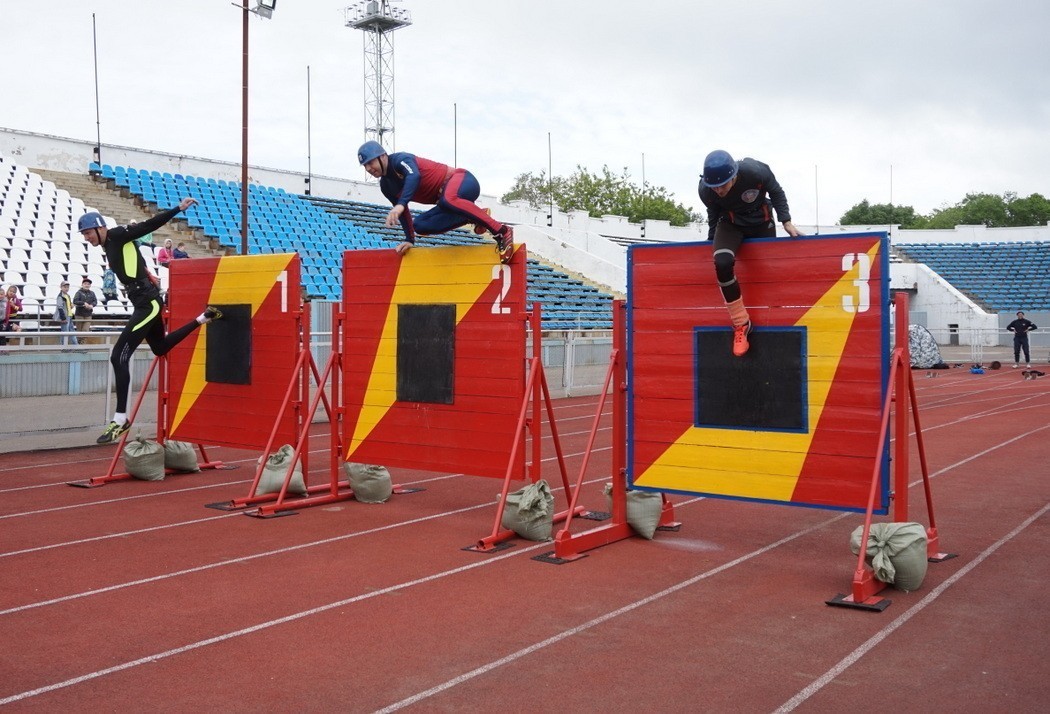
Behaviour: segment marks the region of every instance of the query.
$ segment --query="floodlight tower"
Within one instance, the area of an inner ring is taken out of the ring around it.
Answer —
[[[389,150],[393,151],[394,117],[394,61],[393,32],[411,24],[411,14],[405,9],[393,8],[388,0],[365,0],[345,9],[345,26],[361,30],[365,33],[364,49],[365,121],[364,135],[366,140],[371,139],[383,144]],[[384,143],[385,138],[390,145]]]

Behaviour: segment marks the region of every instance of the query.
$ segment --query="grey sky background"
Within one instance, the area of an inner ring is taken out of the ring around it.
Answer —
[[[395,33],[396,148],[472,170],[487,194],[501,195],[521,172],[546,170],[550,132],[555,175],[569,175],[578,164],[597,173],[604,164],[641,182],[644,156],[645,179],[699,212],[696,184],[704,156],[716,147],[768,162],[787,191],[795,222],[831,224],[861,199],[910,205],[922,213],[960,201],[968,192],[1050,193],[1050,3],[1040,0],[993,3],[970,0],[889,0],[876,4],[821,0],[734,2],[621,2],[617,0],[405,0],[414,25]],[[94,141],[96,128],[91,15],[96,13],[102,142],[236,162],[241,160],[241,11],[228,0],[0,0],[3,41],[0,45],[0,126]],[[364,131],[363,34],[344,26],[344,3],[323,0],[279,0],[272,20],[250,18],[250,164],[305,172],[307,165],[307,69],[310,65],[312,171],[318,175],[367,179],[354,157]]]

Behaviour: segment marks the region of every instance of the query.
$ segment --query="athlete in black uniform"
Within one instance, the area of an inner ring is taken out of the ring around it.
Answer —
[[[733,355],[743,356],[749,348],[748,336],[751,330],[751,324],[735,274],[736,255],[745,239],[761,237],[776,237],[776,228],[772,215],[774,210],[779,221],[790,236],[797,238],[800,234],[792,222],[785,193],[768,165],[751,158],[745,158],[737,163],[727,151],[715,150],[706,157],[701,181],[698,189],[700,198],[707,208],[710,240],[714,242],[713,256],[717,280],[734,326]]]
[[[129,365],[132,354],[144,339],[156,356],[163,356],[199,326],[222,316],[220,311],[210,306],[194,320],[166,335],[162,320],[163,305],[157,279],[148,273],[146,265],[135,241],[165,225],[178,214],[197,203],[196,199],[184,198],[179,205],[142,222],[108,228],[103,217],[97,212],[87,213],[79,219],[78,230],[91,245],[103,247],[110,267],[125,288],[134,310],[118,338],[110,356],[116,381],[117,403],[113,419],[96,442],[102,444],[114,442],[131,427],[126,412],[131,380]]]
[[[1016,319],[1007,325],[1006,330],[1014,333],[1013,344],[1015,360],[1013,367],[1018,368],[1021,349],[1023,351],[1026,364],[1026,369],[1031,370],[1031,363],[1028,333],[1037,329],[1036,325],[1025,318],[1023,310],[1016,313]]]

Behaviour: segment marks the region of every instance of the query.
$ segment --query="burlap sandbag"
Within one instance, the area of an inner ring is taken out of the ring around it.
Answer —
[[[661,493],[633,490],[628,490],[626,494],[626,519],[629,526],[639,535],[647,539],[653,539],[662,514],[663,501]],[[612,483],[607,483],[604,488],[610,513],[612,510]]]
[[[350,486],[356,500],[365,503],[381,503],[387,501],[392,493],[392,479],[385,466],[348,462],[343,465],[349,480]]]
[[[148,440],[140,435],[133,440],[128,441],[124,448],[123,453],[126,472],[136,479],[151,481],[159,481],[165,479],[165,469],[164,448],[156,442]]]
[[[925,527],[921,523],[905,522],[901,523],[872,523],[866,549],[866,559],[872,567],[876,579],[888,583],[905,592],[917,590],[922,585],[927,569],[927,539]],[[863,526],[859,526],[851,535],[851,549],[855,556],[860,553],[860,543],[863,533]]]
[[[179,441],[169,440],[163,444],[164,454],[164,467],[182,472],[199,472],[200,470],[193,444]]]
[[[281,489],[294,453],[294,448],[290,445],[286,444],[269,456],[264,467],[256,493],[258,495],[269,493],[279,493]],[[307,491],[302,472],[301,461],[296,463],[287,491],[290,494],[305,495]]]
[[[500,524],[503,528],[512,530],[521,537],[535,541],[551,540],[554,510],[554,498],[549,486],[545,479],[508,494]]]

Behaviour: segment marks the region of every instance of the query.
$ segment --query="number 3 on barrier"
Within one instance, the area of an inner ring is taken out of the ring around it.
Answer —
[[[862,313],[868,311],[870,307],[870,291],[869,284],[871,261],[869,255],[865,253],[847,253],[842,256],[842,267],[843,271],[851,270],[856,262],[858,269],[858,277],[853,282],[858,292],[858,304],[854,307],[853,295],[842,295],[842,306],[844,311],[848,313]]]

